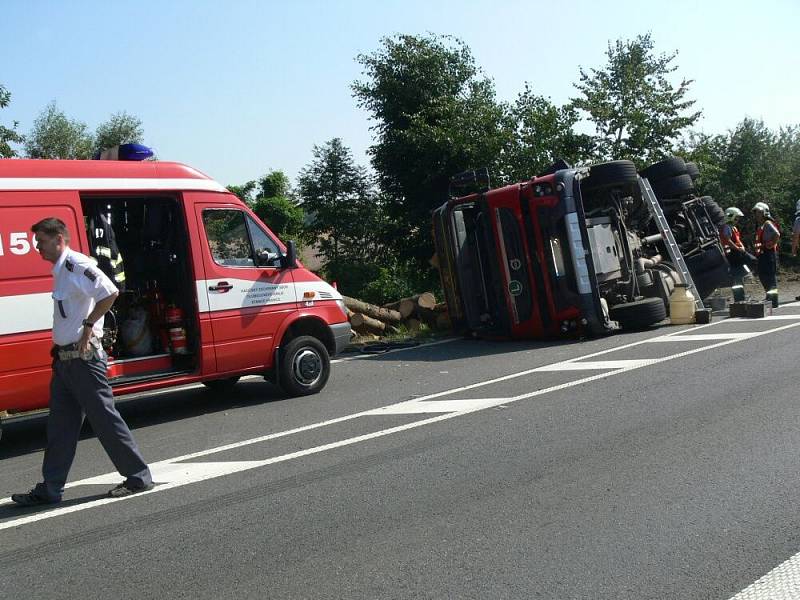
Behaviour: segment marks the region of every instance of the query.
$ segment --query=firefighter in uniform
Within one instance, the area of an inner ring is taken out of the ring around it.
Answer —
[[[732,290],[734,302],[740,302],[745,300],[745,296],[743,280],[751,272],[747,264],[754,259],[746,250],[741,240],[741,236],[737,225],[739,218],[743,217],[743,212],[736,207],[730,207],[725,210],[725,221],[719,228],[720,239],[730,267],[730,273],[733,280]]]
[[[82,424],[85,415],[114,465],[125,480],[109,492],[110,497],[121,497],[151,489],[153,485],[150,470],[141,455],[128,427],[115,407],[113,395],[107,379],[106,356],[101,344],[103,316],[112,306],[118,294],[118,289],[104,273],[96,267],[90,258],[68,248],[69,234],[64,223],[56,218],[46,218],[32,226],[39,251],[43,259],[53,263],[54,290],[53,359],[47,432],[48,440],[42,467],[43,480],[29,492],[12,495],[12,501],[23,506],[57,503],[61,500],[70,467],[73,461]]]
[[[758,275],[766,293],[766,300],[771,301],[773,307],[778,307],[777,272],[777,265],[780,235],[779,227],[770,214],[769,206],[763,202],[759,202],[754,205],[753,210],[758,226],[756,231],[755,250],[758,263]]]

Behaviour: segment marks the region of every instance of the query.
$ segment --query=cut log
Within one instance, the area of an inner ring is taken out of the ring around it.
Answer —
[[[438,313],[447,312],[447,303],[445,302],[442,302],[438,303],[434,306],[434,310]]]
[[[368,330],[382,332],[386,330],[387,324],[379,320],[360,313],[354,313],[350,318],[350,322],[353,327],[358,330],[366,328]]]
[[[344,296],[345,306],[349,309],[356,313],[360,313],[381,321],[394,324],[399,324],[403,318],[402,314],[396,310],[385,308],[358,300],[350,297]]]
[[[402,319],[407,319],[413,314],[418,307],[429,309],[433,309],[436,305],[435,296],[430,292],[425,292],[384,305],[384,308],[395,310],[401,313]]]
[[[414,301],[410,298],[405,298],[383,306],[383,308],[399,312],[402,320],[409,318],[414,312],[416,305]]]
[[[412,297],[413,300],[415,300],[417,306],[421,308],[433,310],[436,305],[436,302],[434,294],[430,292],[426,292]]]

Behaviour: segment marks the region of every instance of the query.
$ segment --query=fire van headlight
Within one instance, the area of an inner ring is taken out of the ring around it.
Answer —
[[[344,300],[342,299],[338,299],[335,301],[338,306],[344,315],[347,316],[347,313]]]

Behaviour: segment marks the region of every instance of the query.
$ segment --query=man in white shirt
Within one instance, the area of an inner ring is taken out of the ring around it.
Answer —
[[[119,295],[116,286],[88,257],[69,248],[69,232],[61,220],[51,217],[38,222],[32,226],[39,252],[44,260],[53,263],[54,290],[53,341],[53,370],[50,387],[51,394],[47,427],[48,442],[42,468],[43,480],[28,493],[12,495],[12,500],[23,507],[55,503],[61,500],[69,470],[73,462],[84,414],[113,463],[125,480],[109,492],[110,497],[122,497],[154,488],[151,473],[140,453],[128,427],[114,406],[113,394],[107,379],[106,355],[100,342],[103,331],[103,317]]]

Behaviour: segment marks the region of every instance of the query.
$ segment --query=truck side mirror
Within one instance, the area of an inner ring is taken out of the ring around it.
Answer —
[[[289,240],[286,245],[286,254],[282,258],[282,268],[297,268],[296,245],[293,240]]]

